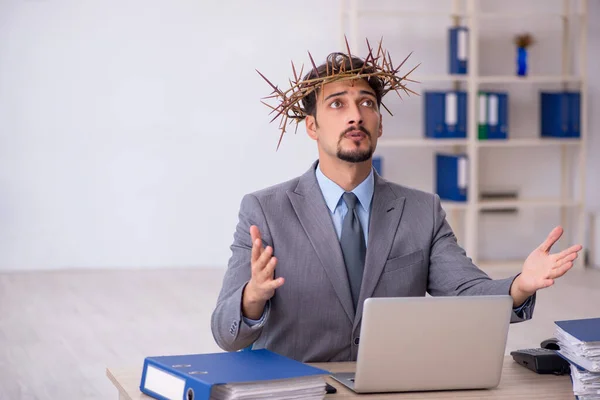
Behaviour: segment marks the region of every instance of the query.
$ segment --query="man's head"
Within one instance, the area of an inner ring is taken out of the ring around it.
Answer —
[[[363,91],[370,91],[375,99],[375,110],[379,116],[379,124],[371,129],[368,139],[372,140],[371,147],[373,152],[377,137],[381,135],[381,117],[379,113],[380,105],[389,111],[382,102],[382,98],[390,91],[395,91],[399,96],[401,92],[417,94],[406,86],[405,82],[413,81],[407,78],[418,66],[401,76],[399,71],[408,57],[396,68],[393,64],[389,52],[383,48],[381,40],[377,48],[372,48],[367,40],[367,56],[363,59],[351,56],[350,48],[346,40],[348,54],[336,52],[329,55],[325,63],[317,67],[310,53],[309,54],[313,70],[303,78],[296,73],[296,68],[292,62],[293,77],[289,81],[291,85],[289,89],[282,89],[268,80],[264,75],[257,70],[258,74],[266,81],[273,90],[270,95],[263,98],[278,101],[275,106],[262,102],[269,107],[274,116],[270,122],[280,119],[279,128],[281,132],[277,149],[290,124],[295,120],[297,128],[299,122],[306,119],[307,127],[310,136],[321,143],[322,138],[318,135],[324,121],[319,113],[324,106],[323,102],[329,95],[323,96],[323,93],[333,86],[344,85],[353,88],[357,85],[363,87]],[[360,127],[362,119],[358,118],[354,123],[354,130],[365,132]],[[363,123],[363,127],[368,131],[369,127]],[[354,95],[351,91],[344,94]],[[349,129],[347,125],[344,129]]]
[[[367,74],[375,72],[374,66],[364,66],[364,61],[357,57],[350,57],[342,52],[330,53],[325,62],[304,76],[303,81],[307,81],[313,79],[326,76],[331,76],[342,71],[348,71],[354,69],[363,68],[363,73]],[[372,76],[364,79],[371,87],[376,96],[378,108],[380,106],[383,95],[384,88],[384,84],[383,80],[376,76]],[[310,93],[302,99],[303,108],[306,114],[316,117],[316,103],[319,90]]]
[[[334,81],[324,85],[303,98],[302,102],[306,115],[306,127],[308,135],[318,142],[320,158],[335,158],[352,163],[364,162],[370,160],[375,150],[377,139],[382,135],[381,115],[379,111],[384,87],[383,81],[378,76],[371,76],[366,78],[358,78]],[[363,68],[364,73],[374,72],[370,66],[363,66],[363,61],[355,57],[351,58],[342,53],[333,53],[328,56],[326,63],[314,69],[304,77],[303,81],[336,74],[341,70],[346,71]]]

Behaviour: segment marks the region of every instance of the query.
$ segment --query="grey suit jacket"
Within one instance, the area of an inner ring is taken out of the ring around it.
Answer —
[[[289,181],[245,196],[242,201],[229,264],[211,321],[212,333],[218,345],[226,351],[235,351],[251,345],[255,348],[266,348],[286,356],[306,362],[343,361],[356,360],[362,313],[362,304],[368,297],[391,297],[424,296],[427,292],[433,296],[508,294],[513,278],[492,280],[473,264],[459,245],[446,219],[438,196],[391,183],[376,174],[369,228],[369,237],[359,304],[355,312],[340,246],[333,223],[315,176],[316,161],[304,175]],[[241,310],[242,292],[251,275],[250,259],[251,243],[249,228],[253,224],[259,227],[265,245],[271,245],[278,260],[275,275],[285,277],[285,283],[267,304],[263,323],[252,327],[243,322]],[[523,314],[530,319],[536,300],[532,298]],[[513,322],[524,320],[513,313]]]

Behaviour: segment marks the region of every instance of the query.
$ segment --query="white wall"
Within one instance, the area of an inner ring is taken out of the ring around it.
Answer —
[[[9,1],[0,3],[0,226],[0,270],[103,267],[225,266],[242,194],[302,174],[316,156],[315,147],[302,130],[285,138],[279,152],[274,152],[279,132],[275,123],[269,124],[268,110],[258,100],[270,92],[254,68],[283,86],[291,72],[290,61],[308,64],[307,49],[319,62],[339,45],[338,1],[309,0],[298,3],[268,1],[201,2],[192,0],[60,1]],[[445,72],[445,19],[434,22],[372,23],[364,33],[375,42],[382,34],[396,61],[400,61],[409,50],[416,50],[408,64],[423,62],[422,73]],[[413,113],[421,106],[421,98],[408,98],[401,103],[391,99],[388,103],[397,112],[394,118],[385,117],[385,135],[419,136],[421,132]],[[590,1],[590,112],[600,100],[600,79],[595,74],[600,42],[600,4]],[[598,210],[600,190],[592,174],[600,165],[594,154],[600,152],[600,139],[592,132],[600,126],[598,116],[591,112],[588,207]],[[428,186],[432,178],[427,166],[415,174],[414,166],[409,174],[399,174],[396,180],[414,186]],[[387,156],[418,163],[418,153],[400,153]],[[545,236],[545,227],[534,226],[529,234],[537,241]],[[522,246],[512,251],[519,254],[528,249]]]

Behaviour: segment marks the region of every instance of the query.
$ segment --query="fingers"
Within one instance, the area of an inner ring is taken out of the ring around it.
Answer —
[[[279,288],[283,285],[285,281],[283,277],[279,277],[279,278],[272,280],[266,283],[265,284],[267,288],[271,290],[275,290]]]
[[[261,240],[257,239],[253,241],[251,253],[251,262],[252,264],[256,263],[258,259],[262,253],[261,248]]]
[[[578,252],[582,249],[582,245],[574,245],[567,249],[566,249],[555,255],[556,259],[556,260],[559,264],[562,260],[572,256],[574,253],[576,258]]]
[[[253,273],[261,274],[266,267],[271,258],[273,250],[271,246],[267,246],[258,257],[252,265]],[[260,247],[255,244],[253,247]]]
[[[257,240],[256,239],[262,240],[261,235],[259,228],[255,225],[252,225],[250,228],[250,232],[252,241],[253,243]]]
[[[276,257],[271,257],[268,261],[263,270],[262,271],[262,275],[264,280],[268,280],[273,278],[274,274],[275,266],[276,268],[277,261]]]
[[[542,288],[546,288],[553,285],[554,283],[554,279],[548,278],[549,279],[545,279],[542,284],[543,285]]]
[[[556,260],[555,264],[556,264],[554,268],[559,267],[565,263],[570,262],[574,260],[578,257],[578,253],[576,252],[572,252],[574,253],[570,253],[561,258]]]
[[[251,239],[252,241],[251,262],[253,263],[257,261],[259,256],[263,253],[262,240],[260,232],[257,226],[253,225],[250,228]]]
[[[574,263],[571,261],[565,263],[560,266],[555,268],[550,272],[549,277],[549,278],[554,279],[558,278],[562,276],[569,270],[573,267]]]
[[[562,227],[558,226],[557,225],[550,233],[546,239],[539,247],[539,249],[545,252],[549,252],[551,248],[562,235],[563,231]]]

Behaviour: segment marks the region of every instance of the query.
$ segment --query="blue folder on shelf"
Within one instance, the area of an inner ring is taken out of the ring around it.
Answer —
[[[430,138],[466,138],[467,134],[467,93],[463,91],[426,91],[424,97],[425,137]]]
[[[540,114],[541,122],[541,137],[570,138],[576,138],[580,137],[580,110],[581,96],[579,92],[559,91],[561,92],[540,92],[540,104],[541,110]]]
[[[463,154],[459,155],[441,154],[436,154],[436,192],[441,199],[462,202],[467,201],[468,179],[468,172],[467,156]]]
[[[460,26],[458,27],[453,27],[448,30],[448,39],[449,71],[450,74],[467,74],[468,64],[468,28]]]
[[[373,166],[377,173],[378,174],[381,176],[383,176],[382,164],[382,157],[378,156],[374,156],[372,159],[372,162]]]
[[[322,380],[322,393],[325,394],[325,381],[323,376],[330,375],[327,371],[310,366],[264,349],[250,351],[151,357],[145,358],[140,387],[141,392],[158,399],[188,399],[191,393],[194,400],[209,400],[214,385],[227,385],[239,383],[259,382],[265,384],[275,381],[288,380],[295,378],[317,377]]]
[[[508,135],[508,94],[499,92],[486,92],[487,102],[487,126],[486,124],[487,139],[507,139]]]
[[[578,138],[580,137],[580,127],[581,113],[580,109],[581,99],[581,94],[578,92],[568,92],[569,102],[569,137]]]

